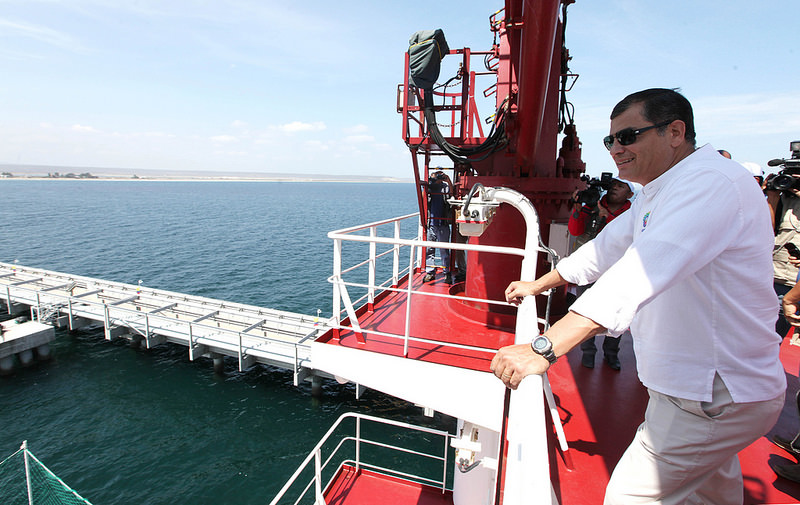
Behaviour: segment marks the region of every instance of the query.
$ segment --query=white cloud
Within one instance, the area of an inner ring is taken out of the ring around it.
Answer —
[[[351,127],[348,127],[343,129],[345,133],[350,134],[361,134],[366,132],[369,130],[368,126],[367,126],[363,124],[358,124],[360,125],[355,125]]]
[[[134,140],[140,138],[145,138],[154,139],[158,138],[163,139],[172,139],[177,137],[177,135],[171,133],[156,131],[147,131],[143,132],[130,132],[126,133],[118,132],[114,132],[110,134],[111,137],[118,138],[124,140]]]
[[[219,136],[215,136],[211,137],[211,140],[215,142],[222,143],[226,143],[239,142],[239,139],[237,137],[229,135],[217,135]]]
[[[0,18],[0,28],[6,35],[10,34],[25,38],[33,39],[53,46],[78,52],[85,52],[85,48],[78,43],[69,35],[49,28],[44,26],[37,25]]]
[[[293,122],[281,125],[280,124],[277,128],[285,132],[290,133],[300,132],[307,131],[321,131],[326,129],[326,126],[324,122],[320,122],[306,123],[298,121],[293,121]]]
[[[321,151],[326,151],[330,149],[329,145],[321,141],[315,140],[309,140],[304,142],[304,146],[312,150]]]
[[[375,141],[375,137],[370,135],[352,135],[344,138],[345,142],[353,144],[368,143],[372,143]]]
[[[212,153],[216,156],[225,157],[235,157],[239,158],[248,156],[250,154],[245,151],[232,151],[216,150]]]
[[[693,104],[697,118],[702,121],[705,128],[712,130],[718,135],[727,133],[736,135],[747,134],[759,135],[768,134],[780,134],[800,130],[800,117],[796,112],[800,107],[800,97],[796,93],[780,94],[771,93],[769,94],[747,94],[709,97],[695,100]]]
[[[82,132],[95,133],[99,133],[99,131],[94,128],[90,126],[86,126],[78,124],[74,124],[70,129],[73,131]]]

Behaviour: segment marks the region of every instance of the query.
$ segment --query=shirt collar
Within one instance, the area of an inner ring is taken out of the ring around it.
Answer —
[[[684,176],[690,162],[690,160],[705,156],[710,150],[714,150],[710,144],[706,144],[692,152],[689,156],[685,157],[658,177],[646,185],[642,189],[642,193],[645,197],[650,198],[654,196],[659,190],[671,181],[679,177]]]

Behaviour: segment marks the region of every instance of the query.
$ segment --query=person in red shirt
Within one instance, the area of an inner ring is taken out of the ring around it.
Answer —
[[[607,192],[600,200],[595,208],[579,204],[576,197],[572,200],[576,201],[568,225],[569,231],[571,235],[584,239],[581,244],[591,239],[609,222],[631,207],[630,199],[634,194],[629,184],[618,179],[612,179],[611,185]],[[593,225],[595,213],[597,224]]]
[[[631,207],[630,199],[633,195],[633,189],[629,183],[616,179],[612,179],[609,189],[599,201],[596,206],[583,205],[577,201],[577,193],[573,195],[574,207],[568,225],[569,233],[576,237],[576,248],[594,238],[606,224]],[[603,342],[603,352],[606,363],[613,369],[618,371],[622,368],[618,356],[620,339],[606,336]],[[594,336],[580,344],[583,352],[581,363],[584,367],[593,368],[597,349]],[[590,286],[579,286],[577,290],[576,298],[584,291]]]

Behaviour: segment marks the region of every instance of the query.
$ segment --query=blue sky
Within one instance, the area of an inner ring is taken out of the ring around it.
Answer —
[[[402,81],[403,57],[413,31],[442,27],[451,48],[489,49],[492,40],[487,17],[503,5],[503,1],[445,0],[430,4],[367,1],[177,0],[166,1],[58,0],[0,0],[0,163],[235,172],[286,172],[411,177],[410,156],[400,136],[400,117],[395,110],[397,84]],[[589,174],[615,170],[600,140],[608,131],[608,114],[615,103],[630,92],[650,87],[680,87],[695,107],[699,143],[729,150],[738,161],[755,162],[766,168],[768,159],[789,156],[788,142],[800,139],[800,55],[796,1],[710,1],[579,0],[568,8],[567,44],[573,57],[570,68],[580,76],[568,98],[575,106],[575,117]]]

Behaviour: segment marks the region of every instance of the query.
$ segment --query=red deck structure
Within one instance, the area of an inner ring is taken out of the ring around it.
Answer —
[[[648,393],[638,380],[631,340],[623,339],[620,352],[622,371],[616,372],[602,362],[600,352],[594,369],[582,368],[580,349],[575,349],[551,368],[548,374],[569,446],[569,468],[553,433],[550,442],[551,475],[560,504],[602,504],[605,487],[612,471],[643,419]],[[789,383],[786,406],[777,424],[768,437],[763,437],[744,450],[740,455],[745,484],[745,505],[800,503],[800,485],[778,477],[769,466],[770,461],[785,464],[796,462],[786,453],[768,440],[772,435],[795,436],[800,428],[800,421],[794,399],[799,386],[800,347],[790,345],[787,338],[782,346],[781,355]],[[362,470],[357,473],[351,468],[347,468],[334,479],[328,490],[329,504],[354,505],[374,503],[377,496],[392,497],[380,502],[400,505],[452,503],[452,498],[438,489]],[[376,301],[373,312],[359,314],[359,323],[365,334],[363,343],[353,332],[343,331],[337,339],[330,333],[321,339],[329,344],[357,348],[364,351],[402,356],[403,342],[395,338],[369,335],[370,331],[402,334],[405,310],[405,293],[387,293]],[[449,343],[475,344],[475,335],[490,336],[502,347],[513,341],[513,332],[507,329],[489,327],[464,317],[437,316],[450,313],[454,300],[440,297],[424,297],[424,301],[411,301],[423,305],[430,317],[414,318],[411,334],[423,338],[436,334],[444,336]],[[447,345],[417,342],[410,344],[408,358],[487,372],[493,354],[461,350]],[[416,275],[413,282],[424,292],[443,294],[459,290],[440,281],[422,285],[421,275]]]

